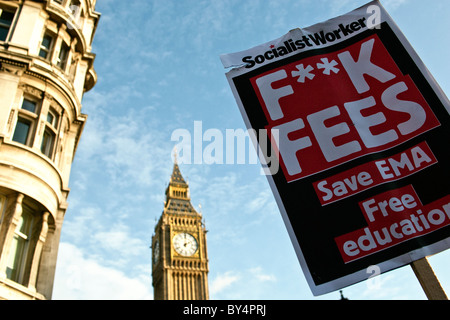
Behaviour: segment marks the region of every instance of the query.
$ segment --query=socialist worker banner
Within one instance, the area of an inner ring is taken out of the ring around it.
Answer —
[[[377,265],[381,273],[449,248],[450,242],[450,132],[449,101],[404,36],[378,1],[374,1],[347,14],[304,29],[295,29],[280,38],[245,51],[221,56],[224,67],[235,67],[227,73],[227,77],[248,129],[267,130],[272,150],[278,154],[280,170],[267,176],[309,285],[314,295],[327,293],[366,279],[372,275],[370,266]],[[268,142],[257,140],[260,145]]]

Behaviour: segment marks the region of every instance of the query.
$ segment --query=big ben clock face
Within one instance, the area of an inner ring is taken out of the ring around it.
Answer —
[[[181,255],[184,256],[191,256],[196,252],[198,248],[198,244],[195,238],[195,237],[190,234],[186,233],[177,233],[173,238],[173,244],[176,252]]]

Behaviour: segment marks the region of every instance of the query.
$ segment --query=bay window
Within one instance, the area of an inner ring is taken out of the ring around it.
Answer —
[[[51,50],[53,45],[54,39],[54,38],[51,34],[47,33],[46,32],[41,42],[40,47],[39,56],[45,59],[50,60],[51,56]]]
[[[32,142],[33,134],[32,134],[35,129],[36,124],[37,120],[37,111],[38,106],[37,102],[24,98],[19,113],[17,122],[13,136],[12,140],[23,144],[31,147]]]
[[[41,152],[47,156],[47,157],[52,158],[57,133],[57,129],[59,125],[59,116],[57,112],[51,107],[49,111],[48,111],[46,124],[42,139],[41,148]]]
[[[30,135],[31,123],[32,122],[24,118],[20,117],[19,117],[17,122],[15,131],[13,137],[13,141],[15,141],[21,143],[25,145],[29,145]]]
[[[7,278],[14,281],[25,285],[25,267],[27,264],[29,257],[29,251],[32,249],[30,245],[34,220],[34,214],[32,208],[25,204],[22,204],[22,213],[16,228],[14,234],[10,249],[9,256],[6,268],[6,272]]]
[[[57,66],[64,70],[67,64],[67,60],[70,48],[64,41],[62,41],[60,51],[57,60]]]

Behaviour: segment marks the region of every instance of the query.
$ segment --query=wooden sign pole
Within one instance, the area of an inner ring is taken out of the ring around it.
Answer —
[[[440,284],[426,257],[421,259],[420,259],[411,263],[411,266],[423,289],[426,295],[429,300],[448,300],[447,296]]]

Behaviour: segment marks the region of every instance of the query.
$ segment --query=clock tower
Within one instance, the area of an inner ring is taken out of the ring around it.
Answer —
[[[175,161],[169,184],[165,192],[166,198],[162,214],[155,228],[155,232],[152,238],[152,274],[155,300],[205,300],[209,299],[208,288],[208,262],[206,242],[206,230],[202,220],[202,215],[195,210],[190,201],[189,187],[181,174],[179,167]]]

